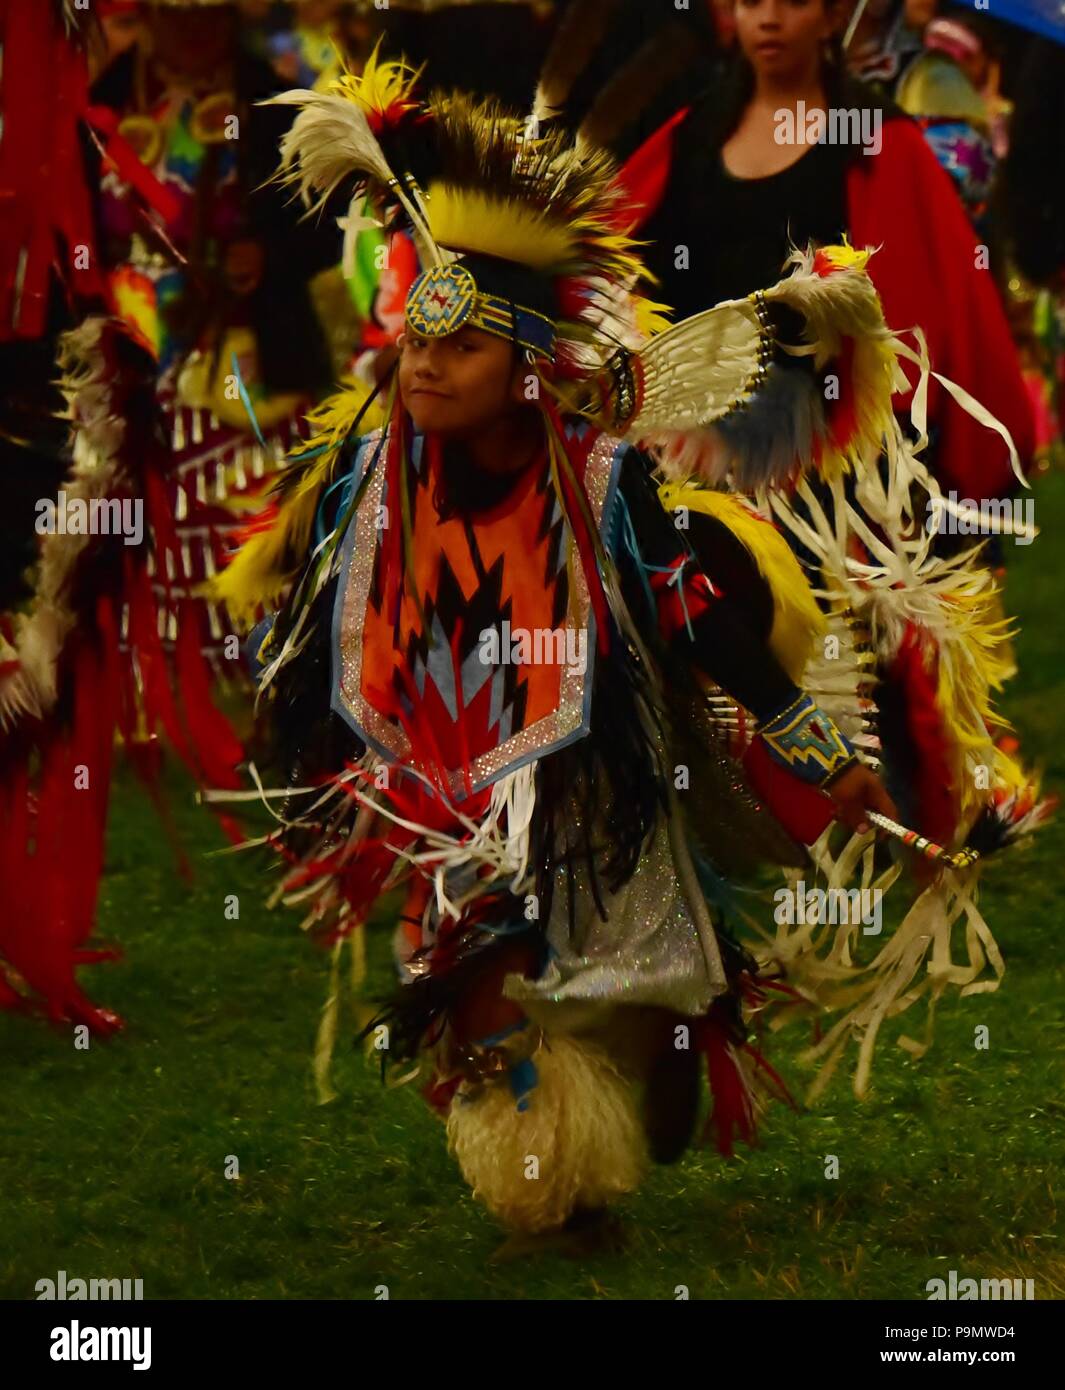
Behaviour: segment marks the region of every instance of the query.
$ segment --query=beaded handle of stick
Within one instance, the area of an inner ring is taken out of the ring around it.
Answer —
[[[980,858],[978,851],[967,847],[956,853],[952,853],[916,832],[903,826],[885,815],[869,810],[866,814],[870,822],[886,832],[928,859],[943,863],[955,869],[964,869],[969,867]]]

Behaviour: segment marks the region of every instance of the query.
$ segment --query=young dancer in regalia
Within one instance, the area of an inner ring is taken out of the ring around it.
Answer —
[[[835,479],[898,440],[890,399],[902,346],[885,326],[860,253],[842,246],[804,255],[780,284],[671,328],[633,289],[641,272],[632,226],[633,174],[565,133],[453,93],[420,100],[403,65],[375,65],[324,93],[287,93],[302,109],[283,148],[285,175],[313,206],[342,190],[412,236],[424,268],[408,295],[398,369],[382,383],[386,427],[368,435],[340,404],[287,469],[273,524],[240,552],[226,579],[230,608],[278,607],[251,642],[283,776],[264,787],[284,870],[276,893],[339,953],[385,896],[402,892],[393,950],[401,985],[367,1030],[392,1068],[415,1073],[472,1190],[508,1228],[529,1234],[581,1229],[639,1181],[646,1162],[677,1159],[696,1132],[701,1064],[706,1065],[719,1144],[752,1135],[759,1089],[784,1089],[752,1039],[751,1022],[775,996],[798,1013],[822,1001],[840,1012],[821,1055],[832,1069],[849,1039],[863,1040],[861,1073],[881,1021],[927,991],[913,983],[935,941],[934,994],[969,973],[949,970],[951,926],[981,923],[966,879],[976,855],[919,843],[938,862],[901,927],[902,966],[890,943],[869,965],[854,962],[862,924],[818,925],[804,917],[745,939],[730,881],[760,863],[784,865],[793,880],[827,865],[838,887],[857,871],[884,886],[901,868],[877,858],[871,823],[894,827],[898,812],[879,779],[873,705],[843,590],[820,608],[784,538],[747,501],[696,481],[707,455],[742,466],[752,451],[793,486],[807,467]],[[837,374],[839,401],[814,408],[820,379],[792,356]],[[635,441],[658,449],[674,481],[658,485]],[[334,998],[322,1027],[323,1052],[338,1027]],[[869,567],[868,586],[880,595],[893,585]]]

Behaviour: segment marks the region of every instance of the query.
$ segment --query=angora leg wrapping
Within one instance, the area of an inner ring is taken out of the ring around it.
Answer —
[[[466,1101],[460,1093],[452,1104],[447,1125],[449,1146],[473,1192],[505,1226],[529,1233],[559,1228],[576,1208],[600,1207],[637,1187],[646,1165],[645,1140],[630,1087],[601,1050],[570,1037],[557,1036],[534,1055],[539,1081],[530,1094],[528,1111],[518,1112],[510,1086],[496,1081]]]

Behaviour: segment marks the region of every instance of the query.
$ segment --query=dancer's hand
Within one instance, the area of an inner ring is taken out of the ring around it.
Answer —
[[[898,820],[898,811],[879,779],[864,765],[856,763],[834,780],[825,790],[837,805],[836,817],[861,835],[872,829],[866,814],[870,810],[876,811],[894,820]]]

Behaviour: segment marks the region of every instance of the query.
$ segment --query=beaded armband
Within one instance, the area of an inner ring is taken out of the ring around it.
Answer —
[[[821,786],[855,761],[855,750],[833,721],[807,694],[803,694],[781,712],[761,726],[758,731],[772,759],[805,782]]]

